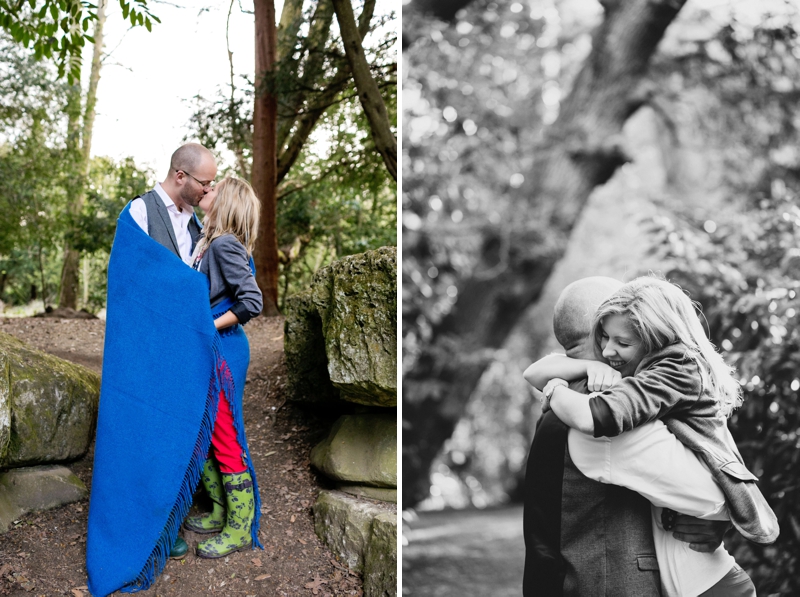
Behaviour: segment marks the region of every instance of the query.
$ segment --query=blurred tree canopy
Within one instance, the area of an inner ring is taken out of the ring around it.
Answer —
[[[502,3],[484,1],[471,3],[452,26],[434,24],[405,52],[404,106],[408,115],[404,129],[403,259],[404,391],[404,503],[412,505],[427,495],[429,465],[453,430],[468,399],[493,357],[529,304],[537,299],[555,264],[564,253],[569,235],[593,188],[606,182],[629,159],[621,144],[621,130],[627,119],[651,98],[653,92],[646,75],[655,48],[684,2],[604,2],[604,14],[596,27],[562,36],[556,7],[544,3],[528,8],[518,1]],[[412,14],[410,29],[423,25],[425,19]]]
[[[650,251],[664,275],[687,290],[703,307],[711,339],[737,369],[745,390],[745,402],[729,423],[747,465],[760,477],[760,487],[778,515],[782,534],[773,546],[757,546],[732,535],[728,546],[754,580],[760,594],[794,594],[799,592],[800,514],[797,480],[800,476],[800,411],[800,332],[798,328],[800,263],[800,133],[800,48],[797,6],[775,3],[780,10],[753,23],[730,15],[722,20],[699,9],[672,24],[645,80],[646,103],[662,124],[666,161],[681,147],[690,125],[722,174],[719,192],[727,208],[711,213],[701,205],[685,205],[665,195],[658,203],[658,214],[641,222],[650,230]],[[406,54],[407,63],[404,195],[404,374],[412,374],[420,358],[450,358],[444,349],[432,357],[429,349],[436,327],[461,300],[466,278],[475,274],[486,226],[520,217],[517,197],[509,190],[524,181],[528,161],[540,160],[536,141],[553,116],[546,112],[572,80],[592,46],[585,29],[556,10],[558,2],[529,12],[518,4],[472,4],[449,25],[435,22],[418,28]],[[439,457],[433,473],[439,489],[458,482],[463,504],[492,505],[519,494],[535,409],[524,389],[500,404],[497,390],[483,383],[480,399],[469,403],[441,400],[435,404],[448,418],[468,417]],[[416,411],[404,409],[404,442],[416,437]],[[404,406],[422,398],[426,392],[404,382]],[[525,102],[517,90],[525,82],[534,101]],[[484,22],[495,23],[501,35],[487,36]],[[490,361],[497,353],[487,344],[481,356]],[[518,72],[504,83],[507,62]],[[549,231],[534,242],[556,243]],[[472,45],[478,45],[474,63],[468,63]],[[453,352],[464,349],[456,337],[452,339]],[[502,28],[523,33],[503,38]],[[477,359],[461,363],[463,369],[476,366]],[[681,169],[669,167],[670,176],[681,176]],[[490,447],[481,438],[495,438]],[[488,117],[493,126],[480,126]]]

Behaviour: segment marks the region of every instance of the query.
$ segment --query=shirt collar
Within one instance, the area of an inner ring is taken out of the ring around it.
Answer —
[[[181,211],[179,211],[173,200],[166,192],[163,188],[160,183],[157,182],[154,189],[168,210],[176,214],[190,218],[194,213],[191,208]]]

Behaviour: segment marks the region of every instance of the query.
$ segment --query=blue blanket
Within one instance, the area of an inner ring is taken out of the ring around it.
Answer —
[[[229,332],[224,340],[216,331],[209,302],[207,277],[187,266],[173,253],[152,239],[133,221],[127,206],[120,216],[109,263],[106,332],[87,541],[88,586],[94,597],[101,597],[117,591],[130,592],[147,589],[163,569],[182,522],[189,509],[209,449],[220,390],[225,392],[230,402],[241,445],[247,450],[241,407],[247,364],[241,351],[250,349]],[[256,506],[252,533],[254,545],[260,547],[257,534],[260,506],[254,471],[250,463]]]

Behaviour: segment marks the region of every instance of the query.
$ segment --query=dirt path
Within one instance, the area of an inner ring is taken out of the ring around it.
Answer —
[[[261,539],[266,549],[237,553],[220,560],[205,560],[195,557],[192,547],[203,538],[190,532],[183,535],[192,548],[186,559],[169,561],[162,575],[145,595],[187,597],[210,595],[329,596],[362,595],[362,580],[338,563],[314,533],[311,507],[325,481],[311,469],[308,458],[310,448],[323,437],[332,421],[322,419],[284,401],[283,318],[256,318],[245,327],[251,346],[251,362],[244,397],[244,414],[251,453],[256,468],[262,500]],[[85,565],[85,551],[88,499],[55,510],[33,513],[21,518],[14,528],[0,537],[0,595],[16,597],[67,595],[77,597],[88,595]],[[101,372],[104,323],[98,320],[29,319],[0,319],[0,331],[14,335],[33,346]],[[91,488],[93,449],[86,457],[68,466]]]
[[[403,595],[416,597],[518,597],[521,593],[524,562],[524,547],[522,529],[522,506],[482,511],[452,511],[419,513],[417,519],[404,522],[403,537],[409,542],[403,546]]]

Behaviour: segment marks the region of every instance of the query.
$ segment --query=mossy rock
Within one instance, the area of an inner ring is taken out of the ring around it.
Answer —
[[[397,280],[396,247],[385,247],[380,249],[346,257],[318,271],[309,290],[287,300],[284,342],[288,378],[287,393],[290,400],[311,402],[344,400],[370,406],[395,407],[397,402],[396,376],[397,364]]]
[[[365,596],[376,597],[395,597],[397,588],[397,517],[395,513],[385,512],[378,515],[373,519],[371,527],[371,534],[364,558],[363,584]]]
[[[83,367],[31,348],[8,334],[0,333],[0,466],[9,468],[73,460],[82,456],[87,452],[93,436],[99,399],[100,377],[95,373]]]
[[[44,466],[16,468],[0,474],[0,534],[5,532],[11,527],[12,522],[24,514],[32,511],[51,509],[86,498],[89,494],[83,482],[66,467],[55,465],[42,465]]]
[[[397,488],[397,436],[396,413],[393,411],[389,413],[344,415],[337,420],[326,439],[311,450],[311,463],[328,477],[337,481],[378,487]]]
[[[328,363],[325,351],[325,341],[322,331],[322,322],[312,299],[311,290],[287,298],[286,315],[284,327],[284,348],[286,364],[288,373],[287,398],[294,401],[312,402],[337,400],[340,392],[332,385],[328,372]]]
[[[313,300],[321,319],[330,380],[340,390],[342,399],[366,405],[393,407],[397,405],[397,255],[395,247],[384,247],[376,250],[346,257],[318,271],[312,285]]]
[[[314,506],[315,532],[335,555],[345,562],[349,568],[364,575],[364,597],[392,597],[396,596],[397,542],[397,514],[395,506],[378,504],[336,491],[322,491]]]

